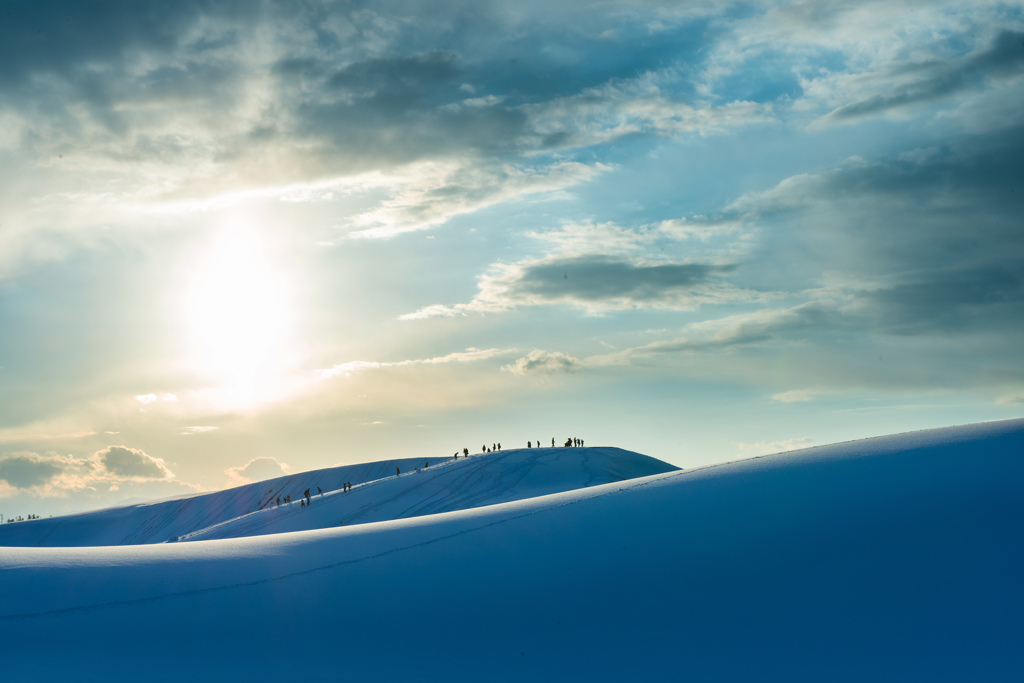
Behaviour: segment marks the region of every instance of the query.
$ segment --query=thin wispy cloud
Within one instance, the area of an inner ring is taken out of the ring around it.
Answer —
[[[514,352],[514,349],[480,349],[470,348],[465,351],[452,353],[447,355],[421,359],[412,359],[386,362],[366,361],[351,361],[335,365],[330,368],[317,371],[321,379],[327,379],[340,376],[347,376],[381,368],[440,365],[444,364],[472,362],[489,359]]]

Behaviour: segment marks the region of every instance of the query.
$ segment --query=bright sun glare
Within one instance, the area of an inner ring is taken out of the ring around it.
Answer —
[[[184,299],[185,327],[194,369],[213,381],[230,394],[231,403],[248,403],[256,400],[270,388],[285,363],[287,344],[293,325],[293,292],[288,279],[274,261],[259,233],[241,220],[235,220],[217,234],[192,271]]]

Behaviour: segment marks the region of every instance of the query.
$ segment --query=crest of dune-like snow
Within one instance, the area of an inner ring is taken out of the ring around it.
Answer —
[[[676,467],[641,454],[616,448],[537,448],[508,450],[444,460],[409,458],[335,467],[294,474],[221,491],[45,519],[0,527],[0,546],[67,546],[129,545],[236,537],[340,526],[418,516],[516,500],[671,471]],[[306,488],[311,490],[310,507],[301,505]],[[352,482],[351,491],[343,492],[343,482]],[[278,498],[292,497],[290,503],[278,504]]]
[[[349,491],[339,490],[312,498],[308,507],[302,507],[298,501],[283,507],[273,506],[184,536],[180,540],[207,540],[326,528],[407,518],[485,506],[673,471],[678,468],[650,457],[617,448],[569,448],[514,449],[437,462],[421,461],[401,474],[355,486]]]

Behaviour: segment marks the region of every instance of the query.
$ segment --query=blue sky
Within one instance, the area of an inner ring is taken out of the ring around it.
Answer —
[[[0,512],[49,514],[222,486],[254,477],[389,457],[445,457],[462,448],[580,436],[591,445],[621,445],[685,467],[845,439],[1021,415],[1024,398],[1021,334],[1024,329],[1024,15],[1021,2],[608,3],[198,2],[7,2],[0,36]]]

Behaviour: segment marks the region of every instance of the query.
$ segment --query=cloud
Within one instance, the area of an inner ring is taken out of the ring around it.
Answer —
[[[143,451],[125,446],[111,446],[94,454],[106,471],[120,478],[153,479],[171,479],[174,475],[165,464],[163,460],[149,455]]]
[[[540,350],[533,350],[527,356],[520,358],[508,365],[502,366],[501,370],[523,376],[535,374],[552,374],[562,372],[571,372],[581,368],[581,363],[576,357],[560,352],[551,352]]]
[[[704,303],[751,298],[755,293],[739,291],[720,281],[720,277],[733,271],[735,266],[704,263],[651,262],[600,255],[568,257],[553,256],[542,259],[528,259],[509,265],[497,264],[478,281],[480,292],[469,303],[450,306],[432,305],[402,316],[403,321],[475,313],[499,312],[519,307],[561,304],[583,309],[592,314],[637,308],[694,309]]]
[[[631,362],[635,358],[663,354],[719,350],[731,347],[761,343],[777,340],[784,341],[797,341],[809,335],[836,330],[840,326],[848,325],[838,304],[834,301],[820,300],[782,309],[763,309],[752,312],[694,323],[683,328],[681,336],[586,359],[587,365],[611,365]]]
[[[224,471],[228,476],[228,486],[235,486],[253,482],[266,480],[289,474],[290,468],[286,463],[282,463],[271,457],[258,457],[252,459],[243,466],[229,468]]]
[[[176,490],[194,490],[198,487],[178,481],[162,459],[151,456],[142,450],[123,446],[111,446],[95,452],[86,458],[49,452],[44,455],[26,451],[0,456],[0,478],[17,489],[28,490],[45,497],[62,497],[74,492],[95,492],[100,489],[111,490],[126,488],[137,491],[145,491],[143,484],[166,482],[174,484]]]
[[[558,304],[579,308],[594,315],[617,310],[640,309],[692,310],[702,304],[757,300],[762,293],[738,289],[725,280],[738,269],[735,260],[743,257],[749,248],[751,229],[740,216],[722,220],[696,216],[624,228],[612,222],[567,222],[556,228],[530,231],[526,235],[546,245],[547,254],[539,258],[529,257],[510,264],[496,263],[478,279],[479,292],[470,302],[451,305],[433,304],[399,317],[404,320],[459,316],[467,314],[499,312],[521,307]],[[665,251],[684,251],[692,257],[680,262],[666,257]]]
[[[52,458],[47,458],[31,452],[20,452],[0,458],[0,478],[12,486],[18,488],[28,488],[40,486],[46,484],[63,471],[60,461]]]
[[[182,434],[187,435],[203,433],[219,429],[219,427],[213,426],[187,426]]]
[[[401,367],[431,365],[468,362],[483,360],[510,353],[514,349],[476,349],[471,347],[462,352],[456,352],[442,356],[420,359],[414,359],[388,362],[354,361],[335,365],[330,368],[317,371],[322,379],[327,379],[340,376],[348,376],[368,370],[389,367]]]
[[[490,165],[481,163],[439,163],[416,166],[407,170],[404,183],[391,198],[384,201],[376,208],[353,217],[349,223],[351,238],[387,238],[408,232],[428,229],[444,223],[456,216],[475,212],[500,203],[526,197],[555,193],[590,180],[608,169],[607,165],[563,161],[544,166],[515,164]]]
[[[178,398],[175,394],[167,393],[159,395],[152,393],[148,393],[150,394],[138,395],[134,397],[136,401],[143,405],[149,405],[159,401],[170,402],[177,402]]]
[[[771,442],[763,441],[749,444],[740,442],[737,446],[741,455],[745,457],[752,455],[766,455],[808,448],[814,445],[814,440],[808,437],[801,437],[791,439]]]
[[[812,400],[822,392],[817,389],[811,389],[798,389],[777,393],[772,395],[772,400],[785,403],[804,402]]]
[[[919,149],[888,158],[872,160],[854,159],[838,168],[820,173],[792,176],[766,191],[741,197],[727,208],[728,213],[762,226],[762,259],[745,267],[745,273],[758,279],[769,277],[772,259],[785,254],[790,271],[802,279],[789,279],[789,287],[817,288],[826,285],[855,299],[872,329],[892,334],[919,335],[939,332],[956,334],[1018,330],[1024,318],[1024,236],[1019,229],[1019,217],[1024,209],[1024,198],[1018,190],[1024,174],[1024,128],[1018,127],[1000,133],[966,138],[940,148]]]
[[[990,44],[959,59],[935,60],[892,64],[881,73],[875,73],[864,80],[876,89],[880,81],[890,87],[887,92],[877,93],[842,106],[829,113],[826,119],[837,123],[855,120],[945,98],[966,90],[979,90],[992,80],[1024,76],[1024,32],[1001,30]]]
[[[771,105],[745,101],[731,101],[718,106],[705,101],[694,105],[681,102],[668,95],[664,87],[679,77],[671,71],[651,71],[633,79],[612,81],[579,93],[538,104],[524,106],[528,122],[519,144],[526,148],[553,149],[572,147],[586,147],[609,143],[622,137],[642,135],[672,137],[691,135],[703,136],[730,132],[747,125],[770,122],[774,120]]]

